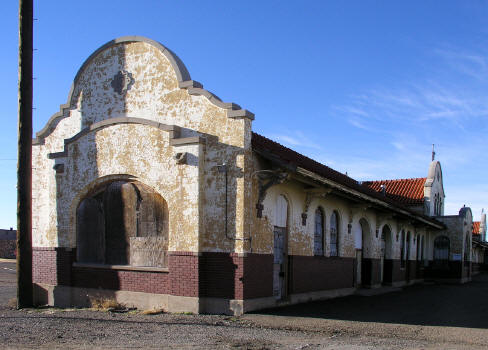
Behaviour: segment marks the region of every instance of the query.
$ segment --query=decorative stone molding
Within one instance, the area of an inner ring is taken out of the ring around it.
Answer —
[[[306,193],[303,213],[301,214],[302,222],[302,226],[305,226],[306,224],[308,214],[307,214],[311,203],[313,199],[318,198],[323,198],[333,191],[332,190],[331,188],[324,189],[322,188],[313,188],[315,189],[306,190],[305,193]]]
[[[262,217],[262,212],[264,208],[262,204],[266,196],[267,190],[271,187],[278,184],[282,183],[288,178],[289,174],[286,172],[280,170],[276,170],[276,171],[264,173],[258,175],[258,184],[259,190],[258,199],[256,205],[257,213],[257,217],[260,218]]]
[[[121,70],[114,76],[111,85],[115,92],[119,94],[120,95],[125,95],[127,91],[131,88],[135,81],[131,73],[124,70]]]
[[[59,173],[60,174],[64,173],[64,164],[60,163],[59,164],[55,164],[53,167],[53,168],[58,176]]]
[[[187,162],[187,157],[188,153],[186,152],[178,152],[180,153],[176,153],[176,155],[174,157],[176,161],[177,164],[186,164]]]

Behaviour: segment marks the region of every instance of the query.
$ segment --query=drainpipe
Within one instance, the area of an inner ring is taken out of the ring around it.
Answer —
[[[218,168],[219,173],[224,173],[225,175],[225,237],[230,240],[243,241],[248,241],[252,242],[251,238],[239,238],[235,237],[235,233],[234,232],[234,237],[230,236],[229,237],[228,226],[228,167],[226,163],[221,164],[223,165],[217,165],[217,170]],[[251,250],[252,252],[252,247]]]
[[[221,165],[217,165],[217,170],[218,168],[219,173],[224,173],[225,175],[225,237],[228,239],[234,239],[236,238],[229,237],[228,234],[228,168],[225,162]]]

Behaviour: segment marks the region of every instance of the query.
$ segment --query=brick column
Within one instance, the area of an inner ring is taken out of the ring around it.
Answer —
[[[170,294],[178,296],[199,297],[199,258],[198,253],[188,252],[168,252],[168,261],[170,285]]]
[[[73,252],[70,248],[56,247],[33,247],[33,283],[43,283],[53,285],[64,285],[68,286],[71,285],[71,270],[73,259]]]

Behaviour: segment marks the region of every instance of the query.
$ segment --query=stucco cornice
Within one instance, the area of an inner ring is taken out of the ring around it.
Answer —
[[[32,144],[43,144],[44,138],[48,136],[55,128],[59,121],[67,116],[68,111],[74,103],[73,98],[75,87],[82,73],[95,57],[108,48],[122,43],[139,42],[143,42],[153,46],[159,50],[169,61],[177,77],[179,89],[186,89],[190,95],[200,95],[206,97],[210,102],[216,106],[227,110],[227,116],[230,118],[243,118],[254,119],[254,114],[234,103],[225,103],[214,94],[204,89],[202,84],[196,81],[192,80],[190,74],[182,61],[175,53],[158,42],[148,38],[140,36],[125,36],[110,41],[103,45],[92,53],[84,62],[78,71],[71,86],[66,103],[61,105],[59,111],[51,116],[46,124],[36,135]]]
[[[95,123],[85,128],[72,137],[64,140],[64,150],[61,152],[49,153],[48,158],[50,159],[67,157],[67,151],[66,146],[74,142],[84,136],[90,133],[101,129],[107,127],[120,124],[131,124],[148,125],[169,133],[170,141],[171,145],[178,144],[204,143],[204,139],[201,137],[183,138],[179,138],[180,128],[175,125],[169,125],[142,118],[124,117],[120,117],[116,118],[112,118]]]

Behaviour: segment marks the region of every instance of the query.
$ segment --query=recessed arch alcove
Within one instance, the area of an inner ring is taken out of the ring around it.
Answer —
[[[116,179],[100,185],[85,195],[80,201],[76,211],[76,225],[77,261],[81,263],[91,263],[111,265],[121,265],[163,267],[167,267],[167,255],[169,235],[168,214],[168,205],[164,198],[150,187],[136,180]]]

